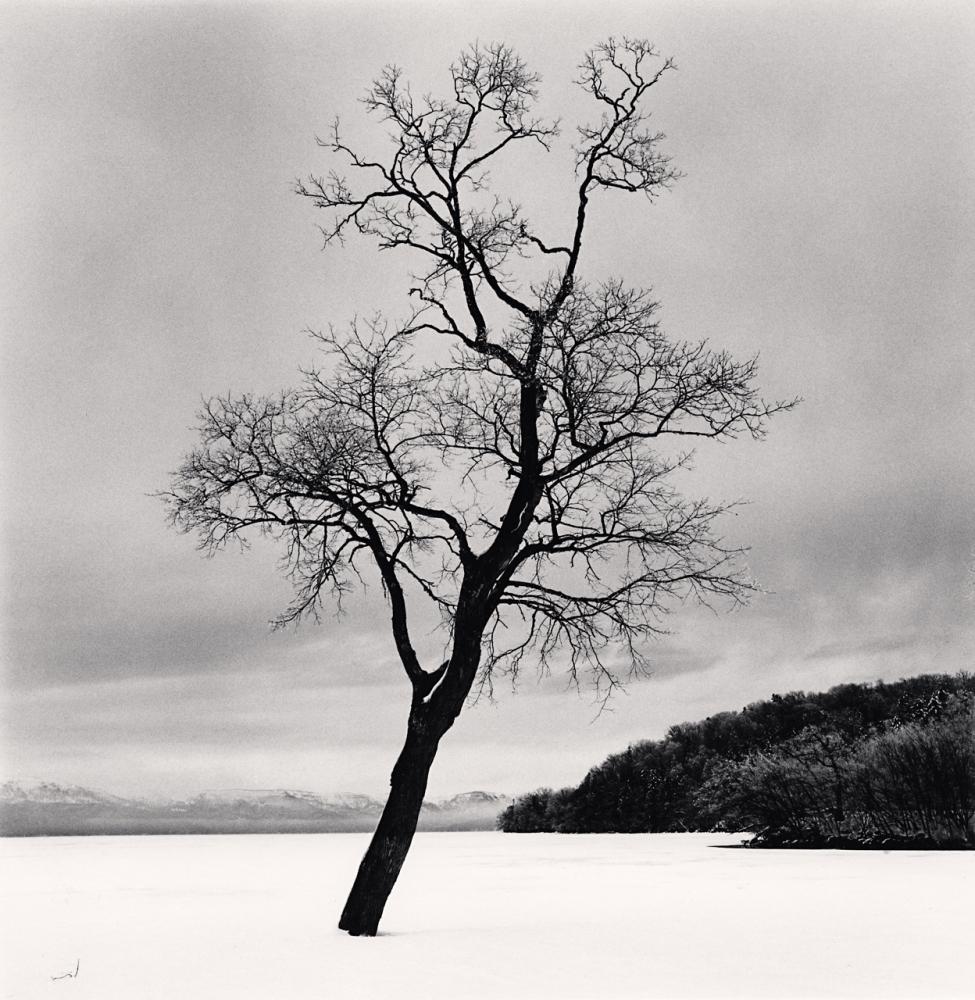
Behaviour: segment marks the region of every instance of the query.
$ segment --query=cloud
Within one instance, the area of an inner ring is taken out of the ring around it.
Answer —
[[[913,635],[901,637],[882,637],[853,641],[824,643],[804,655],[805,660],[830,659],[842,657],[853,657],[862,655],[871,657],[880,654],[915,648],[926,641],[923,637]]]

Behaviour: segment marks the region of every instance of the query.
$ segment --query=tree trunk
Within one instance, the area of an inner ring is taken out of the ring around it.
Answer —
[[[429,771],[437,751],[439,739],[418,716],[415,704],[410,716],[406,741],[391,775],[390,793],[373,837],[359,867],[358,873],[342,913],[338,927],[354,936],[375,936],[387,900],[400,872],[414,835],[426,789]]]

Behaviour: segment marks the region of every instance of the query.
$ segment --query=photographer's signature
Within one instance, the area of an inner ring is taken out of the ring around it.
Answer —
[[[76,966],[73,972],[69,971],[59,976],[52,976],[50,980],[55,981],[70,978],[77,978],[80,967],[80,959],[76,961]]]

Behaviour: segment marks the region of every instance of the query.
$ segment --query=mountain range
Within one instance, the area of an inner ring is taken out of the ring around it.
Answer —
[[[0,785],[0,836],[53,836],[57,835],[370,832],[374,828],[383,808],[381,802],[363,794],[321,796],[307,791],[279,789],[260,790],[232,789],[208,791],[186,800],[125,798],[78,786],[42,781],[8,781]],[[470,831],[495,829],[498,815],[513,801],[510,797],[475,790],[448,798],[424,802],[418,826],[420,831]]]

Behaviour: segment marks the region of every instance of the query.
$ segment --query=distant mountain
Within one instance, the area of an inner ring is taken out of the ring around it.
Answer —
[[[360,793],[323,797],[303,790],[271,789],[266,790],[234,789],[208,791],[187,800],[152,800],[124,798],[77,786],[41,781],[8,781],[0,786],[0,836],[42,836],[71,835],[329,832],[364,832],[373,830],[382,810],[382,803]],[[510,797],[477,791],[424,803],[419,823],[421,831],[494,830],[498,816],[512,801]]]
[[[421,831],[471,831],[496,829],[499,815],[514,801],[511,797],[480,791],[471,791],[443,800],[424,802],[417,828]]]
[[[86,806],[97,804],[120,804],[128,801],[122,798],[74,785],[61,785],[51,782],[33,779],[18,781],[7,781],[0,785],[0,803],[24,803]]]

